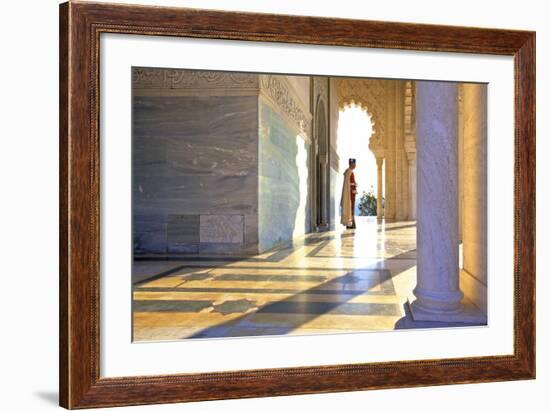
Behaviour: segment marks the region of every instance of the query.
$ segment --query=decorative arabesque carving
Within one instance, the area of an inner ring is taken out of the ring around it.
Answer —
[[[328,85],[329,77],[318,77],[313,77],[313,83],[314,101],[317,101],[319,98],[324,101],[325,106],[328,107]]]
[[[284,76],[272,75],[260,75],[260,93],[266,97],[284,113],[289,120],[293,122],[303,136],[308,140],[311,135],[311,116],[302,106],[299,102],[299,98],[291,91],[292,87],[288,82],[284,80]]]
[[[132,77],[133,87],[137,89],[183,89],[190,88],[194,89],[203,88],[216,88],[220,87],[227,88],[258,88],[258,75],[243,73],[212,71],[204,71],[181,69],[138,68],[134,68],[132,72]]]

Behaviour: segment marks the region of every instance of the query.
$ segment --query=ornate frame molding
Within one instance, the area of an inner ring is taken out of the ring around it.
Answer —
[[[328,392],[528,379],[535,378],[535,122],[535,32],[292,16],[196,10],[192,9],[81,2],[60,4],[60,294],[60,404],[67,408],[85,408]],[[101,378],[99,367],[100,340],[99,335],[99,235],[100,229],[99,172],[99,54],[101,33],[116,33],[256,41],[275,41],[292,43],[431,51],[481,53],[513,56],[515,77],[514,264],[514,353],[509,355],[320,366],[153,376]]]

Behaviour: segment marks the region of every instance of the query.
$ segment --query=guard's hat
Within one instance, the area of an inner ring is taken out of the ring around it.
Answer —
[[[349,158],[349,165],[355,164],[356,163],[356,159],[354,158]]]

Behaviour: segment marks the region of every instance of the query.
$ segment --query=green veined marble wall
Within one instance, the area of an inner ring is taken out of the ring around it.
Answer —
[[[258,196],[258,99],[254,96],[136,97],[133,101],[133,230],[134,251],[138,253],[179,253],[220,252],[224,253],[257,252],[258,236],[257,216]]]
[[[259,209],[258,217],[259,231],[259,245],[260,253],[277,245],[302,235],[310,230],[308,194],[309,186],[309,178],[308,171],[310,159],[310,146],[285,119],[267,104],[260,100],[259,107]]]

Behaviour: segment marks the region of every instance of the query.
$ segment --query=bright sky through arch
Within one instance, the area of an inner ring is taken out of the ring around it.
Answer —
[[[347,107],[339,113],[338,130],[338,143],[337,150],[340,157],[340,173],[342,174],[348,166],[348,158],[357,158],[357,166],[354,173],[358,184],[358,194],[361,195],[363,191],[368,191],[372,189],[376,195],[377,183],[377,176],[376,161],[373,153],[369,150],[368,146],[369,140],[372,134],[372,126],[371,121],[366,112],[359,106],[354,104]]]

